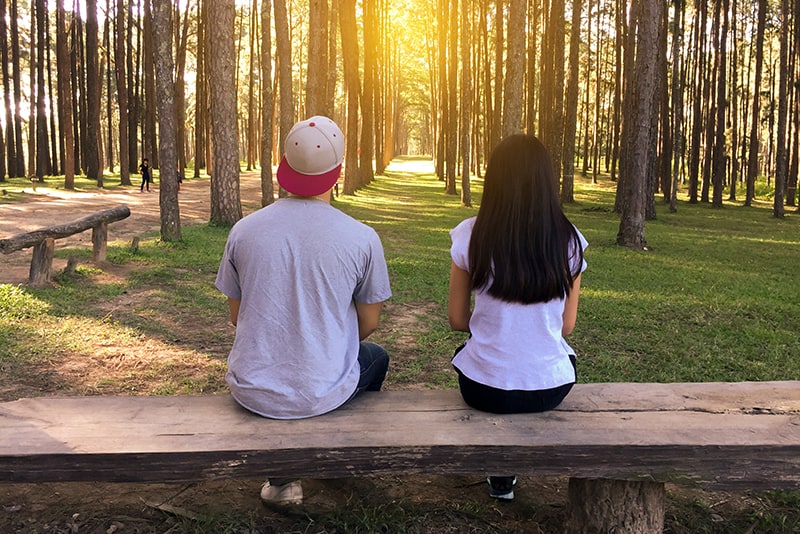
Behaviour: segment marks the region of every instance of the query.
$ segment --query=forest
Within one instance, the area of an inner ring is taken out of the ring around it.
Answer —
[[[676,211],[678,198],[722,208],[724,199],[751,205],[761,186],[768,189],[775,218],[796,207],[800,140],[800,0],[572,0],[71,0],[0,0],[0,54],[3,92],[0,135],[0,177],[34,177],[73,188],[75,175],[85,175],[101,186],[110,178],[129,185],[143,157],[160,171],[163,240],[181,239],[175,170],[211,174],[211,223],[230,224],[242,217],[238,183],[240,169],[261,170],[263,206],[282,193],[273,190],[272,167],[279,161],[283,138],[296,121],[321,113],[338,121],[346,135],[343,192],[349,195],[381,174],[395,155],[431,155],[445,194],[460,195],[463,205],[471,205],[470,177],[479,177],[492,147],[505,135],[523,131],[538,136],[550,150],[561,184],[562,202],[572,202],[576,174],[595,181],[601,176],[617,183],[615,209],[621,217],[617,243],[645,249],[644,222],[654,216],[657,201]]]

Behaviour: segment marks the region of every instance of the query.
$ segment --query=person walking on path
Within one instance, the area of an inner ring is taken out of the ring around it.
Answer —
[[[151,174],[151,170],[148,159],[145,157],[139,167],[140,172],[142,176],[142,182],[140,188],[140,192],[143,192],[146,187],[147,192],[150,192],[150,184],[152,180]]]
[[[581,276],[586,267],[583,252],[588,243],[562,212],[558,192],[558,186],[549,154],[540,141],[531,135],[512,135],[499,143],[490,156],[485,175],[484,190],[477,216],[464,220],[451,231],[451,269],[448,308],[449,322],[454,330],[468,332],[471,336],[456,351],[452,362],[457,373],[461,394],[467,404],[478,410],[501,414],[539,412],[553,409],[561,403],[576,382],[576,360],[574,351],[563,338],[573,331],[576,322]],[[513,500],[516,476],[488,477],[490,496],[502,500]]]
[[[383,303],[391,296],[389,277],[381,241],[375,230],[330,205],[331,191],[341,173],[345,139],[339,127],[328,117],[316,116],[296,124],[286,138],[285,155],[277,170],[277,181],[290,195],[243,218],[230,231],[216,280],[216,287],[227,296],[231,320],[237,330],[229,356],[226,380],[237,403],[256,414],[277,419],[296,419],[320,415],[338,408],[363,391],[379,391],[388,370],[389,355],[380,345],[362,341],[377,328]],[[303,499],[300,481],[271,479],[262,486],[261,497],[266,502],[298,502]]]

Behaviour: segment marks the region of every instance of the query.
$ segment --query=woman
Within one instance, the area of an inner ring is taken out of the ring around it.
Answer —
[[[559,406],[576,381],[575,354],[563,338],[573,330],[576,321],[581,275],[586,265],[582,254],[588,243],[561,210],[558,187],[549,154],[540,141],[531,135],[513,135],[503,140],[492,153],[486,170],[483,196],[477,216],[464,221],[451,231],[451,269],[449,299],[449,323],[454,330],[470,332],[470,337],[456,352],[453,363],[458,375],[461,394],[467,404],[478,410],[503,414],[547,411]],[[492,477],[489,481],[491,497],[507,500],[513,499],[514,476]]]

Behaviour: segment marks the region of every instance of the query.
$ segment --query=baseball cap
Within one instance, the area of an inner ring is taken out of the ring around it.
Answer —
[[[278,183],[290,193],[302,196],[313,196],[321,194],[333,187],[340,175],[344,152],[344,135],[334,121],[325,116],[315,116],[293,125],[286,139],[284,155],[278,167],[277,174]]]

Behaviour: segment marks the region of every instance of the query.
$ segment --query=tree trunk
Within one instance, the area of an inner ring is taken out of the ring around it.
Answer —
[[[0,0],[0,60],[2,63],[2,74],[5,114],[5,143],[4,150],[0,155],[3,171],[0,175],[0,181],[5,181],[6,171],[10,177],[15,177],[16,161],[16,152],[13,125],[13,121],[11,99],[12,87],[8,68],[9,66],[8,41],[8,26],[6,22],[7,8],[5,0]]]
[[[569,67],[569,75],[567,81],[564,124],[563,151],[563,174],[561,188],[561,203],[574,203],[574,181],[576,130],[577,116],[579,59],[581,16],[583,0],[572,0],[572,16],[570,38]],[[586,149],[584,151],[584,166],[587,159]],[[588,96],[589,90],[586,86],[585,91]],[[588,121],[584,127],[588,129]],[[587,75],[587,86],[589,78]]]
[[[103,175],[101,167],[100,146],[101,126],[100,121],[101,99],[101,79],[98,62],[98,29],[97,6],[96,0],[86,0],[86,76],[87,104],[86,143],[85,149],[87,177],[95,179],[98,187],[103,187]]]
[[[12,77],[14,88],[14,132],[15,160],[13,168],[9,164],[9,172],[11,176],[18,177],[26,177],[26,168],[23,149],[21,105],[22,99],[20,61],[20,39],[18,23],[19,18],[17,2],[12,0],[11,5],[10,19],[11,27],[11,47]]]
[[[207,41],[207,2],[200,1],[198,5],[197,44],[197,72],[196,95],[195,130],[194,178],[200,177],[200,168],[206,168],[207,133],[207,111],[208,107],[206,70],[207,49],[206,45]]]
[[[286,138],[295,121],[294,116],[294,103],[292,74],[291,41],[286,0],[274,0],[275,29],[276,39],[276,51],[278,58],[279,98],[280,109],[279,123],[279,149],[281,156],[284,150]],[[280,187],[278,196],[285,196],[286,192]],[[352,30],[355,33],[355,22]],[[357,38],[354,33],[353,39]]]
[[[52,174],[50,155],[50,148],[47,123],[45,65],[45,46],[47,39],[47,10],[44,0],[36,0],[36,30],[37,36],[36,89],[36,175],[39,180],[43,180],[44,176]]]
[[[271,30],[271,15],[272,5],[271,0],[262,0],[261,9],[261,61],[260,65],[261,71],[261,114],[262,118],[261,129],[260,150],[262,207],[274,203],[274,191],[272,166],[274,108],[274,95],[272,91],[273,78],[272,73]]]
[[[470,22],[472,15],[472,9],[471,0],[462,0],[461,13],[461,38],[460,55],[462,66],[461,91],[460,137],[461,151],[461,203],[467,207],[471,207],[470,164],[471,147],[470,143],[471,131],[470,127],[471,113],[471,98],[472,84],[471,61],[471,43],[472,31],[470,27]]]
[[[633,5],[630,29],[637,32],[636,53],[630,90],[625,93],[631,97],[624,105],[630,110],[630,121],[626,118],[623,128],[629,129],[630,134],[623,133],[623,140],[629,140],[629,146],[625,151],[625,160],[621,166],[626,172],[623,191],[622,214],[616,244],[632,248],[647,249],[645,237],[645,217],[647,186],[647,173],[651,166],[652,153],[650,149],[651,140],[649,135],[641,135],[642,132],[650,132],[653,122],[653,114],[657,112],[654,102],[657,82],[656,73],[660,25],[664,6],[659,2],[649,2],[645,0],[637,0]]]
[[[444,130],[446,148],[445,161],[445,172],[446,194],[456,195],[456,183],[458,148],[458,87],[457,83],[458,71],[458,12],[459,0],[446,0],[449,9],[445,10],[445,17],[449,16],[447,47],[447,87],[446,96],[448,100],[447,109],[448,115],[445,132]]]
[[[773,203],[773,216],[777,218],[783,218],[785,214],[784,206],[785,192],[788,174],[788,148],[787,129],[789,111],[788,106],[788,89],[790,73],[788,71],[790,41],[789,36],[792,27],[789,0],[781,0],[781,22],[779,31],[780,35],[780,60],[778,99],[778,113],[775,184],[775,193]]]
[[[161,168],[158,157],[156,137],[156,99],[154,53],[154,48],[152,26],[152,16],[150,0],[145,0],[144,5],[143,36],[144,102],[143,117],[144,125],[142,134],[143,158],[148,158],[151,164],[151,168]]]
[[[159,150],[161,166],[159,195],[160,205],[161,239],[168,242],[181,240],[180,211],[178,201],[178,186],[176,170],[178,166],[177,153],[177,128],[176,121],[173,47],[173,13],[171,0],[153,0],[153,35],[155,43],[154,54],[154,64],[156,71],[158,114]]]
[[[310,0],[309,5],[308,59],[306,89],[306,113],[308,117],[318,115],[330,116],[332,109],[327,109],[326,100],[328,75],[326,71],[328,67],[328,4],[327,0]],[[372,35],[372,32],[366,32],[365,41],[368,35]]]
[[[125,185],[131,185],[130,174],[128,115],[128,90],[126,74],[126,68],[125,41],[122,37],[126,35],[125,13],[125,5],[124,0],[116,0],[116,16],[114,46],[115,75],[117,87],[117,100],[119,111],[118,131],[120,170],[120,184]]]
[[[138,126],[139,122],[138,118],[141,107],[139,103],[139,84],[140,76],[136,75],[138,71],[138,60],[134,69],[134,53],[138,59],[138,48],[134,49],[133,44],[134,21],[133,12],[134,5],[131,0],[128,7],[129,21],[125,34],[126,46],[126,55],[125,60],[127,80],[127,89],[128,95],[127,100],[129,108],[127,112],[128,150],[129,173],[136,173],[138,169]]]
[[[722,24],[718,49],[717,48],[718,60],[717,89],[716,102],[716,132],[713,153],[713,168],[712,175],[713,187],[712,206],[717,207],[722,207],[722,196],[725,183],[726,169],[726,119],[727,101],[726,96],[727,76],[727,39],[729,20],[729,0],[716,0],[722,4]]]
[[[359,53],[358,49],[355,7],[355,0],[342,0],[339,5],[340,28],[341,36],[345,86],[347,95],[347,118],[345,134],[346,139],[345,152],[344,194],[353,194],[357,188],[358,170],[358,104],[359,88],[358,61]]]
[[[508,36],[507,41],[508,47],[506,61],[506,73],[503,91],[503,116],[502,133],[503,137],[522,132],[522,117],[524,90],[524,76],[527,9],[527,0],[510,0],[509,10]]]
[[[210,62],[209,82],[211,97],[211,131],[213,150],[213,172],[211,182],[211,224],[231,225],[242,218],[239,184],[239,161],[234,62],[235,57],[234,38],[235,0],[216,0],[209,4],[209,24]]]
[[[663,483],[597,479],[584,479],[570,478],[568,489],[569,500],[568,517],[565,531],[570,534],[627,532],[641,534],[660,534],[663,530],[665,513],[664,508],[665,491]]]
[[[363,66],[364,74],[363,89],[361,95],[361,121],[359,165],[359,185],[364,186],[370,183],[374,178],[373,163],[375,148],[375,96],[377,69],[377,44],[375,31],[366,31],[364,37],[364,61]],[[378,22],[376,0],[362,0],[363,24],[365,28],[377,28]]]
[[[66,15],[64,8],[64,0],[57,0],[57,11],[56,15],[57,31],[57,58],[58,80],[58,103],[63,123],[64,149],[64,172],[65,176],[64,187],[70,190],[74,188],[74,176],[75,172],[74,147],[75,142],[73,130],[73,113],[71,80],[69,63],[70,58],[67,46]]]
[[[180,9],[174,7],[176,41],[175,54],[175,100],[174,104],[176,116],[176,144],[178,168],[183,172],[186,167],[187,160],[186,149],[186,113],[185,78],[187,47],[190,30],[189,6],[185,9],[182,22],[178,23],[180,19]]]

